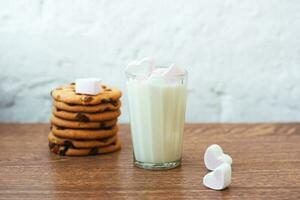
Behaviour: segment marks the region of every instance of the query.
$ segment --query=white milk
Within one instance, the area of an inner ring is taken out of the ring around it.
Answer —
[[[181,160],[185,116],[186,96],[186,83],[177,83],[173,84],[157,81],[153,82],[150,80],[141,81],[133,80],[128,80],[127,85],[129,103],[131,127],[131,133],[134,150],[135,159],[140,162],[155,163],[160,163],[171,162]]]

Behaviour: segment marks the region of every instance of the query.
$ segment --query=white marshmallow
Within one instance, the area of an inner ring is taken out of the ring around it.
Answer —
[[[153,70],[151,74],[151,76],[163,76],[167,73],[168,69],[169,68],[157,68]]]
[[[224,164],[219,165],[214,171],[210,172],[204,176],[203,180],[203,184],[207,187],[216,190],[220,190],[224,189],[230,185],[231,183],[231,165],[227,163],[222,163]]]
[[[147,80],[149,83],[154,84],[165,84],[164,73],[165,73],[167,69],[165,68],[156,68],[158,69],[154,69],[151,74]]]
[[[151,74],[148,79],[151,83],[157,83],[161,84],[168,83],[175,83],[175,81],[179,80],[175,78],[177,77],[175,76],[183,75],[184,73],[181,69],[177,67],[173,64],[170,67],[166,68],[157,68],[152,71]]]
[[[182,75],[184,75],[184,71],[183,71],[179,68],[174,65],[176,64],[173,64],[169,66],[165,71],[163,75],[165,80],[170,82],[173,79],[177,76]]]
[[[127,71],[137,76],[138,79],[144,79],[149,76],[152,72],[154,68],[154,62],[153,58],[147,57],[140,60],[134,61],[128,64],[127,67]]]
[[[83,78],[81,79],[76,79],[76,93],[82,94],[95,95],[101,92],[102,88],[100,79],[94,78]]]
[[[218,145],[216,144],[214,144],[210,146],[206,149],[204,156],[204,162],[207,169],[212,170],[216,169],[219,166],[224,163],[232,164],[232,158],[228,155],[223,153],[223,152],[222,148]]]

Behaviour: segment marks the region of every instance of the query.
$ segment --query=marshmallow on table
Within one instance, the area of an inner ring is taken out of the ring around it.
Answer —
[[[227,163],[224,163],[220,165],[211,172],[210,172],[204,176],[203,180],[203,184],[207,187],[216,190],[220,190],[224,189],[230,185],[231,183],[231,165]]]
[[[80,79],[76,79],[76,93],[83,94],[92,95],[96,95],[101,92],[102,88],[100,79],[94,78],[84,78]]]
[[[203,184],[207,187],[216,190],[220,190],[224,189],[230,185],[231,181],[231,169],[232,159],[229,155],[225,154],[220,146],[216,144],[213,144],[206,149],[204,156],[204,161],[206,168],[213,171],[205,175],[203,179]]]
[[[222,149],[219,145],[215,144],[214,144],[210,146],[206,149],[204,156],[204,162],[207,169],[212,170],[216,169],[219,166],[224,163],[232,164],[232,159],[229,155],[225,154],[224,153]]]

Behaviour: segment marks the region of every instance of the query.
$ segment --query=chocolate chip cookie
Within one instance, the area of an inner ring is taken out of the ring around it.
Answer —
[[[118,117],[121,113],[120,114],[120,110],[110,111],[99,113],[91,113],[73,112],[69,112],[61,110],[55,107],[52,108],[52,113],[57,117],[64,119],[73,121],[90,122],[96,122],[114,119]]]
[[[100,93],[96,95],[92,95],[78,94],[75,91],[75,84],[70,84],[54,89],[51,93],[52,97],[57,101],[59,101],[70,104],[85,105],[95,105],[103,103],[111,103],[116,101],[120,98],[122,94],[121,91],[115,88],[111,88],[107,86],[103,85],[103,89]]]
[[[61,127],[79,129],[97,129],[113,127],[117,123],[117,119],[108,120],[104,121],[94,122],[73,121],[71,121],[59,118],[53,115],[52,115],[51,119],[51,123],[57,126]]]
[[[61,110],[72,112],[77,112],[92,113],[110,111],[117,110],[120,108],[121,104],[120,100],[115,100],[117,101],[112,101],[108,103],[103,103],[95,105],[85,105],[68,104],[63,102],[57,101],[53,101],[53,105],[57,108]]]
[[[104,154],[113,152],[117,151],[121,149],[121,144],[119,140],[117,138],[116,142],[104,147],[98,147],[86,149],[77,149],[69,145],[61,145],[50,142],[49,143],[49,147],[51,152],[64,156],[82,156],[93,155]]]
[[[73,129],[60,127],[53,125],[52,124],[51,130],[54,135],[58,137],[66,138],[71,139],[80,139],[89,140],[100,139],[104,138],[111,137],[117,134],[118,130],[118,126],[116,125],[110,128],[102,129]]]
[[[117,135],[111,136],[113,137],[104,138],[96,140],[76,140],[72,139],[62,138],[55,136],[51,131],[48,136],[48,141],[56,144],[66,146],[66,145],[70,146],[74,148],[90,148],[107,146],[117,141]]]

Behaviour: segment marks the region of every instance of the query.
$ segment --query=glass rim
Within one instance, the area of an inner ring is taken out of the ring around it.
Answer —
[[[174,76],[174,78],[181,78],[183,79],[187,77],[188,75],[188,73],[186,69],[179,68],[185,73]],[[138,75],[132,73],[127,69],[126,68],[125,73],[126,77],[129,78],[136,78]],[[170,66],[158,65],[160,66],[155,66],[156,69],[163,68],[167,68]]]

